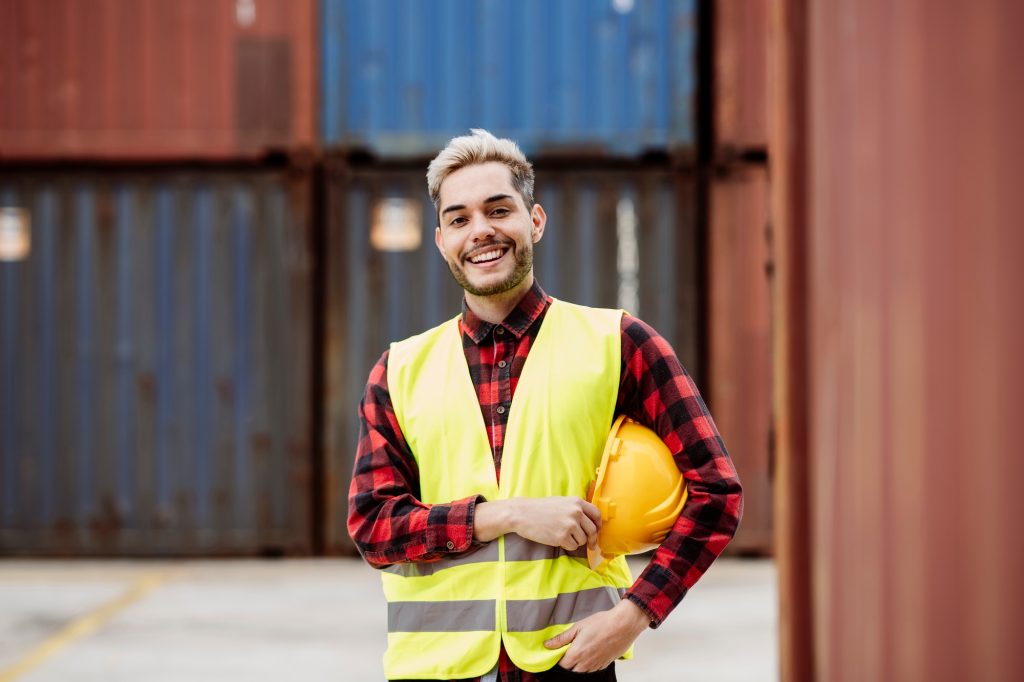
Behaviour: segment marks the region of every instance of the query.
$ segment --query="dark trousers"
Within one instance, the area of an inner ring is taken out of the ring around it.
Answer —
[[[597,682],[616,682],[615,667],[614,662],[606,668],[600,671],[588,673],[578,673],[567,670],[556,665],[555,667],[541,675],[542,682],[559,682],[563,681],[568,682],[576,681]]]
[[[578,673],[567,670],[556,665],[555,667],[550,670],[540,674],[540,679],[544,682],[616,682],[617,679],[615,674],[614,663],[613,663],[603,670],[589,673]],[[405,680],[400,682],[427,682],[425,681]]]

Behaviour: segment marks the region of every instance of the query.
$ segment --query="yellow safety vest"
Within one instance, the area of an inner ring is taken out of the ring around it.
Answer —
[[[592,309],[555,300],[548,310],[522,372],[508,416],[499,486],[483,419],[462,346],[458,318],[392,346],[388,362],[388,386],[398,421],[418,465],[423,503],[445,503],[481,493],[487,500],[565,495],[584,497],[597,468],[614,415],[621,368],[620,310]],[[495,666],[502,640],[513,663],[532,673],[552,668],[566,649],[547,650],[542,643],[586,616],[613,607],[633,581],[623,557],[618,557],[603,574],[589,569],[584,548],[568,553],[560,548],[535,543],[510,533],[486,545],[438,562],[398,564],[381,573],[388,606],[388,648],[383,662],[387,678],[456,679],[483,675]]]

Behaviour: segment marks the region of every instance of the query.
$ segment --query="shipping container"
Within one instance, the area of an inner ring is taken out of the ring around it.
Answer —
[[[771,304],[769,285],[768,214],[769,187],[767,169],[758,164],[732,166],[727,174],[718,175],[712,182],[708,242],[709,281],[708,288],[708,396],[710,409],[743,484],[744,496],[743,520],[729,550],[755,554],[768,554],[772,551],[773,515],[771,456],[772,429]]]
[[[478,126],[517,140],[527,154],[582,153],[633,156],[649,151],[688,150],[694,142],[696,0],[525,0],[518,2],[463,0],[322,0],[321,135],[329,148],[365,150],[387,158],[431,156],[451,138]]]
[[[0,173],[0,553],[10,555],[122,556],[302,553],[311,551],[311,246],[309,177],[284,171],[182,172],[79,172],[50,170]]]
[[[714,60],[713,77],[714,99],[714,135],[716,157],[724,160],[752,152],[765,153],[768,143],[768,99],[769,83],[768,20],[770,3],[766,0],[718,0],[712,4],[714,27]]]
[[[310,147],[315,142],[316,72],[316,0],[0,0],[0,159],[102,158],[117,159],[225,159],[252,157]]]
[[[969,3],[786,0],[777,12],[782,91],[773,176],[784,184],[776,196],[785,270],[779,337],[784,371],[793,376],[780,418],[789,432],[780,456],[792,472],[778,508],[792,545],[805,545],[807,555],[781,565],[781,603],[804,609],[784,620],[783,680],[979,680],[1009,682],[1024,679],[1024,654],[1018,633],[1024,630],[1024,543],[1021,538],[1024,423],[1019,414],[1024,401],[1024,325],[1018,308],[1024,287],[1021,179],[1024,175],[1024,96],[1014,64],[1024,63],[1024,45],[1017,34],[1024,21],[1024,4],[1010,0]]]
[[[325,545],[331,553],[355,552],[346,530],[347,496],[358,436],[357,408],[371,368],[389,344],[438,324],[461,312],[462,293],[434,245],[435,212],[426,191],[423,169],[407,170],[335,166],[328,172],[327,201],[325,380]],[[690,372],[699,378],[698,261],[694,217],[694,178],[661,170],[542,169],[538,169],[536,198],[549,215],[546,231],[535,251],[536,279],[550,295],[586,305],[624,308],[653,325],[669,340]]]

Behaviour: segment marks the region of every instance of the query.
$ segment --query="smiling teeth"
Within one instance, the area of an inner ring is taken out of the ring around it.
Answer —
[[[475,264],[485,261],[492,260],[498,258],[503,252],[499,249],[494,250],[490,251],[478,255],[471,258],[470,261]]]

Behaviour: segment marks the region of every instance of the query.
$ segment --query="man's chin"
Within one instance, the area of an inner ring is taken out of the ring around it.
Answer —
[[[516,277],[517,273],[512,273],[501,278],[469,278],[463,273],[462,277],[456,277],[458,282],[466,292],[474,296],[483,297],[500,295],[516,289],[526,277]]]

